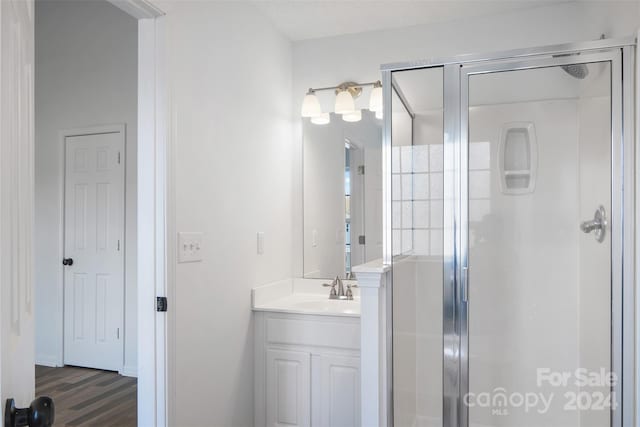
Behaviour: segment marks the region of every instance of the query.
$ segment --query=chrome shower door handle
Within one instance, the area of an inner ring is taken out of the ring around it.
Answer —
[[[586,221],[581,224],[581,230],[586,233],[590,233],[594,230],[598,230],[602,228],[602,225],[600,221],[596,220],[589,220],[591,221]]]
[[[585,221],[581,223],[580,227],[583,232],[588,234],[593,232],[595,237],[598,242],[602,242],[605,237],[606,228],[607,224],[606,213],[604,206],[600,206],[595,212],[593,220]]]

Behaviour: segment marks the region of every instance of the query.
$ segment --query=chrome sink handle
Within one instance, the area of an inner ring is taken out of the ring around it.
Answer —
[[[330,293],[329,295],[329,299],[338,299],[338,296],[336,288],[337,283],[334,280],[334,282],[330,284],[326,283],[322,284],[323,287],[331,287]]]
[[[595,212],[593,220],[585,221],[581,223],[580,228],[583,232],[588,234],[594,232],[595,237],[598,242],[602,242],[605,237],[607,222],[605,207],[601,206]]]
[[[356,288],[359,287],[355,284],[347,284],[346,295],[346,299],[349,300],[353,300],[354,298],[352,288]]]

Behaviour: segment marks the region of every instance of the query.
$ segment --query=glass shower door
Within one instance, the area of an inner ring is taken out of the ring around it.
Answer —
[[[391,176],[393,291],[393,370],[394,426],[438,427],[443,425],[443,274],[445,254],[444,237],[446,233],[444,218],[444,117],[443,92],[444,76],[442,67],[394,72],[391,105],[392,133],[391,156]]]
[[[610,426],[615,400],[616,378],[611,377],[620,356],[614,345],[621,321],[612,309],[620,302],[618,269],[612,263],[614,246],[620,245],[621,148],[618,129],[613,128],[612,115],[617,101],[612,76],[614,64],[605,53],[568,57],[461,67],[462,120],[461,169],[462,222],[461,285],[461,388],[463,396],[462,425],[535,427]]]

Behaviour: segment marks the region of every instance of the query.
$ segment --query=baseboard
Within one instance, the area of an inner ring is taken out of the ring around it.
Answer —
[[[137,366],[134,366],[128,365],[123,367],[120,373],[121,375],[129,377],[137,377]]]
[[[48,367],[59,367],[63,366],[56,357],[48,355],[36,355],[35,359],[35,363],[36,365],[40,365]]]

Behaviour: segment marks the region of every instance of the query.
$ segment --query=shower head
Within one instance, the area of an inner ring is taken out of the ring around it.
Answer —
[[[561,66],[565,72],[573,77],[581,80],[585,78],[589,75],[589,70],[586,64],[572,64],[566,65]]]
[[[581,80],[586,78],[589,74],[589,70],[587,64],[581,63],[583,64],[574,64],[562,65],[561,67],[566,73],[575,78]],[[576,55],[574,56],[580,55],[580,51],[575,53],[559,54],[553,55],[554,58],[570,56]],[[600,40],[604,40],[606,38],[605,34],[601,34]]]

